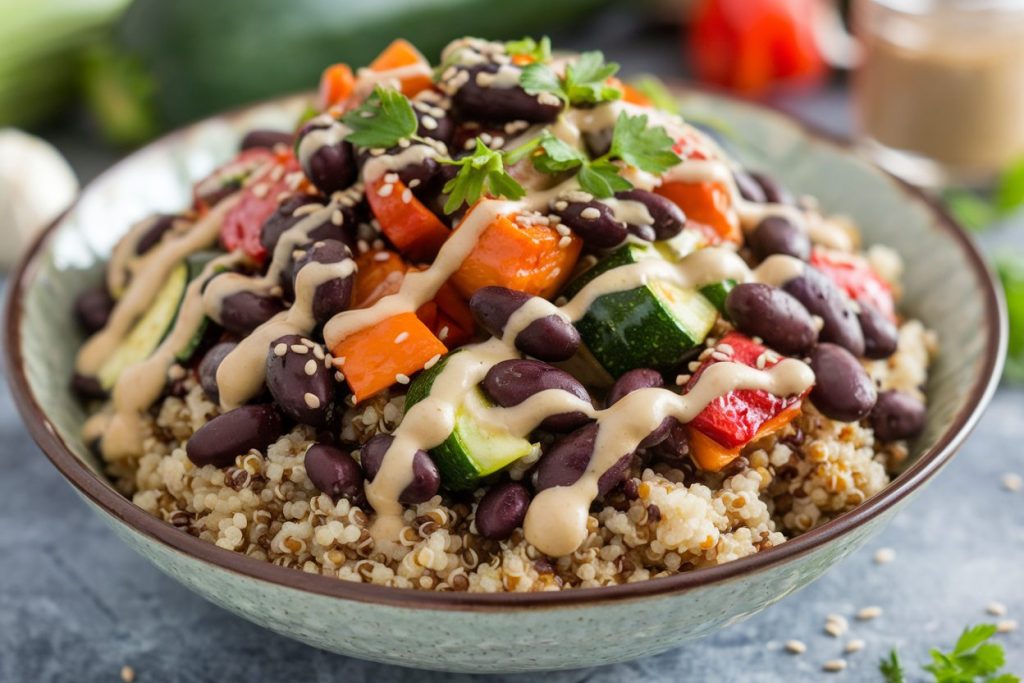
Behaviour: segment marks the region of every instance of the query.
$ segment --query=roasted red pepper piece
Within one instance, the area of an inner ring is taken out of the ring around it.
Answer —
[[[203,214],[225,197],[239,189],[244,181],[258,168],[269,162],[273,158],[273,154],[270,150],[262,148],[251,148],[241,152],[232,160],[220,166],[193,187],[193,204],[196,210]]]
[[[370,207],[381,226],[381,230],[402,254],[413,261],[425,262],[433,260],[451,232],[445,224],[415,197],[401,180],[387,181],[385,176],[366,183],[366,196]]]
[[[260,176],[252,178],[248,181],[239,201],[226,215],[221,230],[221,241],[226,250],[232,251],[240,249],[257,263],[263,263],[268,253],[259,240],[264,221],[276,210],[279,203],[278,197],[282,193],[291,193],[301,189],[302,182],[296,184],[293,173],[301,173],[301,168],[291,149],[278,154],[274,164],[269,164],[260,172]]]
[[[699,465],[706,469],[718,470],[737,456],[742,448],[754,439],[784,426],[799,413],[802,396],[779,397],[762,390],[738,389],[719,397],[707,405],[688,425],[691,431],[691,450]],[[758,359],[769,350],[740,333],[730,332],[719,341],[718,346],[727,345],[732,348],[731,360],[751,367],[758,367]],[[687,386],[687,390],[692,389],[707,368],[720,360],[709,357],[693,375]],[[763,368],[770,368],[782,358],[768,352],[765,358]]]
[[[835,284],[846,292],[851,299],[871,305],[894,322],[896,321],[894,300],[891,286],[877,274],[862,256],[833,252],[816,247],[812,252],[810,263],[830,277]]]

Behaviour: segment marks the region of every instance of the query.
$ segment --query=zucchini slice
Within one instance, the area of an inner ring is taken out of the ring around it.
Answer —
[[[712,303],[721,314],[725,315],[725,302],[729,293],[737,284],[735,280],[728,279],[720,282],[701,287],[699,291],[708,301]]]
[[[441,474],[443,483],[447,488],[455,490],[474,489],[482,478],[495,473],[533,452],[538,446],[527,439],[503,430],[494,429],[479,423],[473,416],[476,412],[493,406],[478,386],[466,394],[461,405],[456,408],[455,428],[443,443],[429,451]],[[407,409],[428,397],[434,381],[440,374],[449,356],[430,369],[420,374],[410,386],[406,400]]]
[[[157,294],[146,313],[139,319],[100,369],[98,375],[101,386],[108,391],[116,384],[117,380],[125,369],[146,359],[157,347],[173,324],[183,295],[188,282],[189,268],[183,261],[173,268],[167,280]]]
[[[204,316],[186,344],[175,353],[176,360],[183,363],[188,362],[202,342],[211,321],[208,316]],[[190,283],[200,276],[210,261],[217,257],[220,253],[213,251],[206,251],[192,255],[187,259],[189,279]],[[215,268],[215,272],[223,272],[227,270],[226,266]]]
[[[656,248],[646,243],[629,242],[603,258],[587,270],[582,272],[566,285],[562,293],[566,298],[571,299],[589,283],[600,275],[608,271],[621,266],[633,264],[648,259],[662,258]]]

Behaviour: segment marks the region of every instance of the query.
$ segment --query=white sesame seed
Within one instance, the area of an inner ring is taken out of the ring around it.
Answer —
[[[1007,619],[1005,620],[1001,620],[996,624],[997,632],[1000,633],[1009,633],[1018,629],[1018,621],[1011,619]]]
[[[410,383],[410,378],[406,375],[402,373],[395,374],[395,381],[400,384],[404,385]]]
[[[599,218],[601,214],[600,210],[595,207],[587,207],[580,212],[580,217],[587,220],[593,220]]]
[[[864,640],[860,639],[856,639],[849,641],[844,649],[844,653],[850,654],[861,651],[865,648],[866,645]]]
[[[992,601],[986,607],[986,612],[991,615],[999,617],[1005,616],[1007,613],[1007,608],[1003,603],[996,601]]]
[[[269,191],[269,186],[265,183],[258,183],[251,188],[252,194],[257,197],[260,198],[266,197]]]
[[[880,617],[883,612],[882,608],[879,606],[869,606],[863,608],[856,613],[856,618],[863,621],[870,620]]]
[[[881,565],[891,563],[895,558],[895,551],[891,548],[885,547],[876,551],[873,557],[873,561],[877,564]]]
[[[276,356],[281,357],[286,356],[288,349],[288,345],[282,342],[277,344],[274,348],[274,352]]]
[[[373,260],[377,262],[384,262],[390,260],[390,255],[387,251],[382,251],[375,254],[374,253]]]
[[[304,354],[308,353],[309,349],[303,344],[294,344],[290,346],[291,351],[298,354]]]
[[[675,384],[678,386],[683,386],[691,379],[692,375],[686,374],[678,374],[675,379]]]
[[[843,671],[847,668],[847,664],[845,660],[841,659],[827,660],[823,665],[823,670],[831,673]]]
[[[409,334],[407,331],[403,331],[396,336],[394,340],[394,344],[401,344],[409,338]]]
[[[436,130],[438,127],[438,121],[433,117],[428,115],[424,115],[420,121],[424,128],[428,130]]]
[[[316,359],[309,359],[304,367],[304,371],[306,375],[311,376],[315,375],[318,365]]]
[[[399,174],[392,172],[384,174],[383,179],[385,183],[395,183],[399,181]]]
[[[343,214],[340,209],[335,209],[332,214],[331,219],[332,223],[337,226],[341,226],[344,222],[344,218]]]
[[[568,206],[568,202],[564,200],[559,200],[554,203],[555,210],[560,211],[564,211]]]
[[[1002,484],[1005,489],[1011,492],[1020,492],[1024,487],[1024,479],[1019,475],[1015,473],[1005,473],[1002,477]]]
[[[763,352],[756,358],[756,365],[757,369],[762,370],[766,367],[766,356]]]
[[[559,224],[555,228],[559,235],[563,236],[563,237],[571,235],[571,231],[569,227],[563,224]]]
[[[440,330],[438,334],[438,340],[442,341],[446,340],[449,334],[449,330],[448,326],[443,326]]]
[[[334,357],[334,365],[339,368],[344,366],[346,359],[344,356]]]
[[[407,188],[403,190],[401,197],[402,202],[407,204],[411,202],[413,196],[410,189]]]
[[[336,381],[340,383],[344,381],[345,379],[345,375],[340,371],[336,371],[334,375]]]
[[[325,355],[325,354],[321,346],[315,345],[312,350],[317,359],[321,359],[321,360],[325,359]],[[328,362],[331,359],[327,358]]]
[[[315,409],[319,408],[321,404],[319,398],[315,395],[308,392],[304,394],[304,400],[307,406],[311,409]]]
[[[560,239],[557,245],[559,249],[563,249],[567,248],[572,242],[572,238],[568,235],[560,238]]]
[[[825,626],[824,629],[827,634],[833,637],[837,638],[841,636],[846,632],[846,628],[837,622],[828,621]]]
[[[389,183],[384,183],[378,190],[378,195],[382,197],[387,197],[391,195],[394,189],[394,185]]]
[[[785,647],[788,652],[799,655],[805,653],[807,649],[807,647],[805,643],[799,640],[792,639],[785,642]]]
[[[123,683],[133,683],[135,680],[135,670],[130,666],[126,665],[121,668],[120,673],[120,677]]]
[[[291,215],[294,217],[298,217],[313,213],[322,208],[322,205],[315,203],[301,205],[293,211]]]
[[[407,185],[408,188],[413,188],[417,187],[421,184],[421,180],[418,178],[412,178]]]
[[[436,354],[430,358],[424,365],[424,369],[430,369],[438,362],[440,358],[440,354]]]

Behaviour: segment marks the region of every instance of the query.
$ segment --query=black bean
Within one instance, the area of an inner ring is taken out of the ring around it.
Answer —
[[[186,456],[197,466],[211,465],[225,467],[234,463],[236,457],[254,449],[262,451],[279,439],[285,431],[285,421],[277,407],[271,404],[255,404],[242,406],[213,418],[193,434],[186,444]]]
[[[497,363],[487,373],[482,384],[484,390],[493,401],[504,408],[520,404],[531,396],[546,390],[555,389],[565,391],[588,403],[590,402],[589,394],[582,384],[571,374],[540,361],[528,359],[513,359]],[[543,429],[561,432],[570,431],[589,421],[589,417],[581,411],[572,411],[547,417],[539,426]]]
[[[585,202],[562,200],[552,202],[552,211],[560,217],[562,222],[581,238],[588,247],[599,249],[606,249],[616,246],[626,239],[628,232],[625,224],[616,219],[610,207],[600,201],[592,200]]]
[[[773,203],[791,205],[796,205],[796,200],[790,191],[779,183],[773,178],[767,174],[756,172],[750,172],[750,176],[755,180],[762,190],[764,194],[766,202]]]
[[[858,357],[864,354],[864,337],[859,323],[851,305],[845,295],[827,276],[811,266],[806,266],[802,275],[787,281],[782,288],[802,303],[810,314],[819,316],[824,322],[819,334],[819,341],[834,343],[842,346]]]
[[[329,118],[320,116],[310,121],[301,129],[298,135],[299,161],[307,177],[320,191],[328,195],[334,192],[346,189],[355,181],[357,172],[354,149],[350,143],[344,140],[342,124]],[[335,138],[338,142],[330,142]]]
[[[810,365],[815,375],[815,384],[810,395],[811,400],[821,413],[830,418],[845,422],[855,422],[867,416],[875,405],[877,394],[873,382],[855,356],[841,346],[830,343],[821,343],[811,352]]]
[[[364,489],[364,480],[363,473],[359,465],[349,453],[331,445],[316,442],[308,448],[304,457],[304,468],[309,479],[318,490],[330,496],[335,503],[344,498],[354,505],[365,508],[367,506]]]
[[[538,492],[555,486],[572,486],[586,471],[592,457],[599,427],[595,423],[587,425],[556,441],[547,449],[539,461],[535,473],[535,487]],[[628,453],[621,458],[598,479],[599,495],[605,495],[621,482],[627,476],[633,455]]]
[[[532,321],[516,336],[515,347],[524,353],[551,362],[566,360],[575,354],[580,344],[579,333],[571,323],[561,316],[552,314]],[[510,316],[533,297],[526,293],[498,286],[489,286],[477,290],[470,299],[469,306],[478,322],[492,335],[501,337]]]
[[[335,390],[334,369],[325,364],[322,348],[314,343],[314,348],[302,342],[309,341],[298,335],[286,335],[275,340],[269,347],[266,363],[266,384],[276,403],[287,416],[300,423],[319,428],[325,428],[331,420],[334,407]],[[314,353],[313,348],[321,349],[319,355]]]
[[[346,310],[350,304],[354,278],[354,269],[349,268],[347,274],[332,277],[317,284],[312,297],[312,313],[318,324],[323,324],[336,314]],[[327,264],[341,264],[351,258],[351,253],[346,245],[339,241],[330,239],[314,242],[296,261],[293,270],[293,288],[298,294],[298,287],[303,269],[310,263]],[[342,267],[342,271],[347,269]]]
[[[228,341],[217,344],[211,348],[203,357],[198,366],[198,374],[201,386],[211,401],[219,404],[219,388],[216,377],[218,368],[226,356],[237,347],[237,343]]]
[[[891,390],[880,393],[871,415],[870,421],[876,438],[881,441],[888,442],[910,438],[920,433],[924,428],[927,416],[925,404],[915,397],[905,392]]]
[[[89,334],[93,334],[105,327],[115,303],[104,284],[100,284],[83,291],[76,297],[74,308],[76,319],[84,331]]]
[[[176,215],[159,214],[153,217],[147,230],[141,235],[136,243],[135,249],[136,255],[141,255],[147,252],[158,243],[180,217]]]
[[[665,240],[673,238],[683,230],[686,222],[686,216],[678,205],[664,197],[655,193],[639,189],[616,192],[615,197],[620,200],[636,201],[645,205],[653,220],[652,227],[656,240]]]
[[[671,463],[675,466],[684,468],[688,470],[692,468],[692,462],[689,458],[690,450],[688,428],[677,420],[670,427],[666,436],[656,447],[655,454],[660,458]]]
[[[626,395],[640,389],[651,388],[659,388],[664,386],[664,379],[658,371],[647,368],[638,368],[629,371],[619,377],[612,386],[606,398],[606,404],[609,406],[613,405]]]
[[[727,296],[725,305],[729,318],[738,329],[751,336],[761,337],[768,346],[781,353],[791,355],[803,353],[816,342],[818,334],[814,322],[807,310],[797,299],[783,290],[761,283],[743,283],[734,287]]]
[[[449,112],[440,106],[440,102],[430,99],[426,99],[427,95],[422,95],[413,99],[413,107],[418,123],[417,133],[420,137],[434,139],[448,144],[452,141],[455,128],[455,122]],[[421,91],[425,93],[431,92],[430,97],[433,97],[433,91]],[[443,115],[437,115],[443,111]]]
[[[291,148],[294,141],[294,133],[264,129],[256,129],[248,132],[243,138],[240,144],[240,150],[246,150],[255,148],[274,149],[277,145],[282,145],[287,148]]]
[[[478,74],[495,74],[499,67],[494,64],[483,64],[470,67],[456,67],[459,79],[464,78],[463,73],[469,77],[458,89],[452,97],[454,107],[461,118],[494,122],[504,122],[518,120],[523,120],[535,123],[546,123],[554,121],[562,110],[561,102],[541,103],[537,96],[528,94],[518,85],[511,87],[499,87],[481,86],[477,80]]]
[[[260,239],[261,245],[272,255],[282,234],[307,217],[306,215],[294,215],[295,211],[301,207],[312,204],[325,204],[324,198],[315,195],[303,194],[297,194],[286,199],[278,205],[277,209],[267,218],[261,228]]]
[[[71,387],[74,392],[79,398],[88,400],[95,399],[104,399],[108,397],[108,392],[102,388],[101,384],[97,378],[83,375],[76,372],[72,375]]]
[[[278,297],[260,294],[250,291],[242,290],[229,295],[221,302],[220,313],[220,324],[229,331],[241,336],[246,336],[253,330],[267,321],[285,309],[285,303]]]
[[[440,486],[440,474],[429,454],[422,450],[417,450],[413,458],[413,481],[401,493],[399,501],[405,504],[415,504],[426,502],[436,494]],[[385,434],[377,434],[365,443],[360,450],[360,461],[367,478],[372,481],[379,471],[385,455],[395,437]]]
[[[759,203],[763,203],[767,200],[764,191],[754,178],[747,171],[738,170],[734,172],[734,177],[736,184],[741,196],[748,201]]]
[[[523,524],[530,501],[530,494],[526,487],[519,483],[510,481],[498,485],[487,491],[478,504],[475,516],[477,530],[481,536],[494,540],[504,540],[510,537],[516,529]]]
[[[882,359],[890,357],[897,350],[898,342],[898,330],[895,324],[885,315],[872,305],[864,301],[857,301],[860,308],[858,319],[864,338],[864,356],[873,359]]]
[[[765,259],[772,255],[779,254],[791,256],[806,261],[810,258],[811,248],[810,240],[805,232],[797,227],[790,219],[782,216],[769,216],[761,221],[749,235],[747,242],[755,256],[760,260]]]
[[[440,170],[440,164],[433,158],[427,157],[416,163],[407,164],[395,171],[399,177],[400,181],[407,186],[421,186],[428,183]]]

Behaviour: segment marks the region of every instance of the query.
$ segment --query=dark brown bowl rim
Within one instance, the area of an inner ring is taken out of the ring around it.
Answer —
[[[947,463],[974,427],[998,384],[1007,342],[1006,313],[1001,291],[978,248],[940,204],[919,190],[879,170],[911,200],[925,203],[939,226],[959,245],[984,292],[985,357],[963,406],[935,444],[883,490],[846,514],[776,547],[720,565],[624,585],[553,592],[490,594],[422,591],[356,583],[282,567],[221,548],[183,532],[142,510],[117,492],[73,454],[35,398],[25,373],[20,337],[23,295],[38,270],[37,257],[67,213],[61,215],[35,240],[11,276],[5,318],[5,358],[14,400],[33,438],[64,477],[99,508],[163,546],[223,569],[257,580],[323,596],[405,608],[486,611],[588,606],[683,592],[718,582],[725,582],[784,563],[815,550],[886,512],[919,488]],[[849,145],[780,111],[745,101],[741,103],[781,118],[819,142],[849,151]],[[251,105],[213,118],[236,118],[255,108],[291,99],[285,97]],[[165,135],[144,148],[165,145],[186,134],[190,126]],[[134,153],[112,165],[103,175],[133,160]],[[715,98],[734,99],[719,93],[711,93]]]

